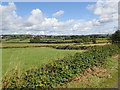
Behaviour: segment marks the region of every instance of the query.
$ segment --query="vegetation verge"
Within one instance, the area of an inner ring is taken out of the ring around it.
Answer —
[[[4,78],[3,81],[3,88],[55,88],[55,87],[64,85],[66,83],[71,81],[72,79],[73,78],[80,73],[85,71],[88,68],[90,68],[94,66],[98,66],[103,64],[105,63],[105,59],[109,56],[111,56],[119,53],[120,49],[120,46],[114,45],[109,45],[105,46],[96,46],[86,52],[82,53],[77,53],[73,56],[66,57],[62,59],[56,61],[52,63],[50,63],[41,68],[36,69],[32,69],[25,72],[20,75],[19,76],[17,71],[16,71],[13,76],[8,79]]]
[[[100,66],[94,66],[91,68],[86,69],[85,72],[81,73],[74,78],[73,79],[72,81],[67,83],[62,86],[58,87],[59,88],[116,88],[117,90],[118,86],[118,65],[119,55],[114,55],[116,56],[109,57],[106,59],[106,63],[104,65]]]

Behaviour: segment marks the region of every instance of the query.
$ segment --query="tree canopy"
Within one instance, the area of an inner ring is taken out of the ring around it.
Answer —
[[[112,43],[120,43],[120,30],[117,30],[113,35],[112,33],[112,37],[111,40],[112,38]]]

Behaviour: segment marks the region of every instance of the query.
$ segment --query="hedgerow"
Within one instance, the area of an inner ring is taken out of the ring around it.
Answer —
[[[64,45],[60,46],[55,46],[52,48],[60,49],[62,49],[67,50],[65,49],[70,50],[85,50],[93,47],[91,46],[82,46],[70,45]]]
[[[3,48],[24,48],[37,47],[49,47],[57,49],[72,50],[84,50],[94,47],[92,46],[84,46],[70,45],[37,45],[39,46],[35,45],[37,46],[14,46],[2,47]]]
[[[63,58],[55,61],[44,66],[44,67],[36,69],[32,69],[27,71],[23,73],[19,76],[17,74],[19,73],[14,73],[13,78],[12,76],[9,80],[5,79],[3,81],[3,88],[54,88],[58,86],[60,86],[66,83],[71,81],[73,77],[74,77],[82,72],[83,72],[88,68],[90,68],[95,65],[101,65],[105,63],[105,59],[109,56],[111,56],[115,54],[118,54],[120,50],[120,47],[115,45],[109,45],[107,46],[96,46],[93,48],[83,53],[76,53],[75,55],[66,57]]]

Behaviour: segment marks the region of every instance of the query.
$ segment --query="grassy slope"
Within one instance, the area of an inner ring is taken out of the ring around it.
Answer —
[[[47,63],[51,62],[56,59],[59,58],[61,58],[67,55],[76,53],[77,52],[79,51],[75,50],[58,50],[50,48],[46,48],[42,47],[43,48],[13,48],[3,49],[2,52],[2,64],[3,74],[7,71],[11,70],[9,69],[14,69],[18,67],[20,68],[18,69],[22,69],[22,71],[32,68],[36,66],[39,67],[37,66],[41,66]]]
[[[80,77],[80,79],[74,81],[73,79],[73,81],[69,83],[62,87],[65,88],[118,88],[118,56],[116,59],[116,57],[114,58],[108,58],[107,60],[107,64],[103,67],[102,68],[100,67],[96,69],[96,71],[88,73],[87,73],[86,77],[83,73],[82,77]],[[98,74],[97,75],[97,76],[92,74],[94,74],[95,73],[100,73]]]

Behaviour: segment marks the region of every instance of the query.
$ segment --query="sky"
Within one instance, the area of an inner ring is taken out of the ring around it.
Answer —
[[[115,2],[110,2],[107,0],[99,0],[96,2],[2,2],[0,6],[0,30],[0,34],[25,34],[44,35],[79,35],[98,34],[111,34],[115,32],[116,29],[117,31],[118,25],[118,0],[114,1]]]

